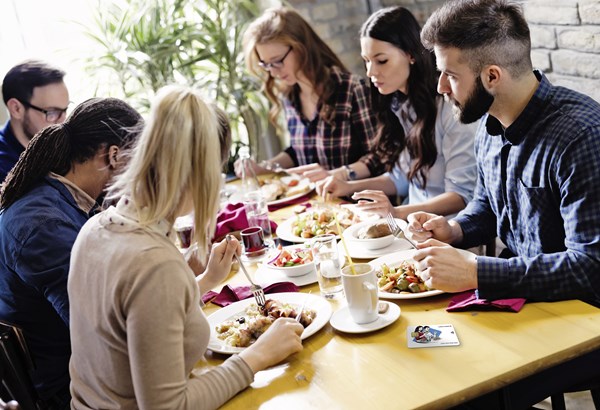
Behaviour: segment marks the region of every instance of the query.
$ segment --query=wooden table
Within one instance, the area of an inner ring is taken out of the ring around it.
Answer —
[[[518,313],[492,312],[445,312],[451,295],[441,295],[428,298],[396,301],[403,313],[394,324],[373,333],[354,335],[337,332],[328,324],[320,331],[304,341],[304,350],[279,366],[258,373],[253,384],[228,402],[223,409],[293,409],[297,408],[340,409],[435,409],[446,408],[500,388],[534,373],[600,347],[600,310],[577,300],[549,303],[529,303]],[[407,348],[406,328],[410,326],[453,323],[460,340],[461,346],[414,349]],[[228,356],[207,352],[209,364],[218,365]],[[231,275],[229,282],[233,284],[245,284],[242,273]],[[290,209],[283,209],[271,215],[275,221],[290,214]],[[302,292],[319,293],[318,284],[302,287]],[[207,315],[217,310],[217,306],[210,304],[204,308]],[[333,311],[337,310],[344,302],[333,301]]]

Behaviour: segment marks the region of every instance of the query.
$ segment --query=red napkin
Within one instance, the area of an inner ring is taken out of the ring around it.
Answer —
[[[222,288],[221,293],[217,293],[211,290],[202,296],[202,300],[205,304],[210,301],[213,303],[223,307],[239,301],[253,296],[249,286],[232,287],[227,285]],[[265,294],[284,292],[299,292],[299,287],[290,282],[279,282],[263,287]]]
[[[238,231],[246,228],[249,226],[243,203],[229,203],[217,214],[217,219],[216,230],[214,238],[219,238],[231,232]],[[271,230],[273,233],[277,228],[277,224],[270,220]]]
[[[307,194],[295,199],[288,201],[284,202],[286,203],[272,204],[268,205],[268,208],[270,212],[272,212],[284,207],[291,206],[289,205],[301,204],[306,205],[307,208],[311,206],[311,205],[308,201],[311,197],[312,193],[307,193]]]
[[[450,311],[485,310],[500,310],[514,312],[519,312],[527,300],[522,298],[502,299],[490,301],[486,299],[479,299],[476,290],[470,290],[456,295],[452,298],[446,310]]]

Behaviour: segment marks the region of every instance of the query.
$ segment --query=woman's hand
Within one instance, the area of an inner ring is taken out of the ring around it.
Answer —
[[[251,158],[247,158],[245,161],[248,172],[249,168],[253,170],[256,175],[265,173],[269,171],[263,167],[257,164],[255,160]],[[234,164],[234,170],[237,177],[240,178],[242,177],[242,173],[243,163],[242,159],[238,158]]]
[[[388,197],[383,191],[375,190],[366,190],[357,192],[352,195],[352,199],[358,200],[358,207],[362,210],[369,212],[375,213],[383,217],[390,213],[395,216],[395,209]]]
[[[255,343],[243,351],[239,355],[249,366],[255,373],[271,366],[279,363],[292,354],[301,351],[303,348],[301,338],[304,327],[293,319],[289,318],[278,318],[274,322],[264,334],[259,337]]]
[[[223,240],[219,243],[214,245],[210,254],[206,270],[205,270],[204,274],[198,277],[198,283],[202,293],[206,292],[224,280],[230,272],[234,254],[241,254],[241,246],[238,240],[232,236],[230,241]]]
[[[325,197],[327,196],[332,197],[339,197],[347,195],[352,192],[352,186],[346,181],[340,180],[333,176],[330,176],[325,179],[316,183],[316,188],[318,195]]]
[[[308,179],[312,182],[315,182],[324,179],[329,176],[329,171],[328,171],[318,163],[309,164],[286,169],[290,173],[301,175],[303,177]]]

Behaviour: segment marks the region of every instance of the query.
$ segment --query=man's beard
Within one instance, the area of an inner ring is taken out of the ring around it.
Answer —
[[[23,132],[27,140],[28,141],[29,141],[34,137],[37,132],[36,127],[35,128],[28,116],[25,116],[22,126]]]
[[[453,104],[455,111],[461,123],[466,124],[472,123],[480,119],[485,114],[486,114],[494,101],[494,96],[489,93],[484,87],[480,77],[477,76],[474,90],[471,93],[465,102],[461,104],[451,97],[448,97]]]

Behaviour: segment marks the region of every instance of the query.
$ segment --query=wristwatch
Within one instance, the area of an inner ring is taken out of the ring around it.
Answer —
[[[356,180],[357,176],[355,171],[350,167],[348,165],[344,165],[345,170],[346,168],[348,180],[352,181]]]

